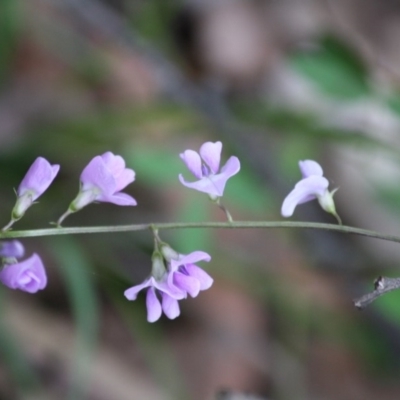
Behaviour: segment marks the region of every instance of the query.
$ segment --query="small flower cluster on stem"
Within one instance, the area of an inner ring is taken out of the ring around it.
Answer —
[[[102,202],[109,202],[119,205],[136,205],[136,201],[129,195],[121,192],[128,184],[134,181],[135,175],[134,171],[125,167],[125,162],[121,156],[117,156],[110,152],[106,152],[102,155],[94,157],[81,173],[81,190],[66,212],[59,218],[58,225],[70,214],[95,201]],[[19,258],[23,257],[24,251],[23,245],[17,241],[6,241],[1,243],[0,254],[2,261],[2,268],[0,272],[0,282],[12,289],[17,289],[31,293],[35,293],[47,286],[47,276],[41,257],[35,253],[26,260],[18,262]],[[59,172],[60,165],[51,165],[44,157],[38,157],[33,163],[18,187],[16,203],[12,211],[10,222],[2,228],[3,232],[10,230],[14,223],[21,219],[25,214],[28,208],[47,190]]]
[[[155,322],[160,318],[163,312],[170,319],[174,319],[180,315],[180,309],[178,301],[186,298],[188,294],[192,297],[196,297],[200,291],[209,289],[213,283],[213,279],[202,269],[195,264],[201,261],[209,262],[212,259],[210,255],[202,251],[195,251],[187,255],[179,254],[167,244],[161,241],[156,231],[154,231],[155,247],[152,258],[152,267],[150,276],[143,282],[128,289],[124,292],[125,296],[128,300],[136,300],[138,293],[143,289],[147,288],[146,301],[148,322]]]

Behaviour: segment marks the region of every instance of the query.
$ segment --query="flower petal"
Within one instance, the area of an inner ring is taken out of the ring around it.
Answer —
[[[194,278],[199,282],[200,286],[200,290],[206,290],[210,288],[212,286],[213,282],[213,278],[201,268],[193,264],[187,264],[189,265],[185,265],[185,269],[188,274],[193,278]]]
[[[95,156],[84,169],[81,174],[80,178],[82,185],[81,191],[89,190],[94,187],[100,189],[103,195],[111,195],[115,193],[116,189],[116,181],[110,170],[106,165],[102,157],[100,156]]]
[[[117,175],[115,174],[114,173],[114,177],[116,181],[116,192],[118,192],[124,189],[128,184],[132,183],[135,179],[135,172],[131,169],[126,168],[122,171]]]
[[[51,165],[47,160],[42,157],[38,157],[33,163],[29,169],[25,176],[21,182],[18,189],[18,196],[21,196],[28,191],[32,191],[35,193],[32,197],[33,201],[37,199],[50,185],[59,171],[60,167],[59,165]]]
[[[180,266],[188,264],[192,264],[196,263],[200,261],[204,261],[208,262],[211,260],[211,256],[207,253],[202,251],[195,251],[187,255],[184,255],[180,254],[178,259],[171,259],[170,263],[171,269],[172,271],[176,271],[179,267]]]
[[[185,152],[180,154],[180,157],[190,171],[196,178],[201,179],[203,175],[202,174],[202,167],[201,169],[202,164],[200,156],[198,153],[192,150],[186,150]]]
[[[107,202],[122,206],[136,206],[137,204],[136,200],[131,196],[125,193],[120,192],[115,194],[107,196],[103,195],[99,195],[96,199],[96,201],[103,202]]]
[[[281,212],[282,216],[289,217],[293,214],[294,210],[297,205],[314,199],[318,196],[322,196],[329,186],[329,182],[326,178],[319,176],[311,176],[298,182],[295,187],[286,197],[282,205]]]
[[[181,174],[180,173],[179,178],[180,182],[185,186],[208,194],[214,196],[220,197],[221,196],[220,192],[216,186],[210,179],[209,177],[205,177],[197,181],[193,182],[189,182],[185,181],[185,180]]]
[[[212,142],[207,142],[202,145],[199,152],[201,157],[204,161],[209,167],[213,174],[217,174],[219,169],[221,152],[222,150],[222,143],[219,141],[214,143]]]
[[[179,272],[175,272],[174,275],[173,283],[180,289],[188,293],[191,297],[195,297],[199,294],[200,290],[200,282],[195,278],[184,274]]]
[[[231,156],[226,163],[221,169],[221,171],[218,175],[213,175],[209,177],[213,185],[218,196],[221,197],[223,194],[226,183],[228,179],[239,172],[240,168],[240,162],[238,158],[234,156]]]
[[[299,161],[299,167],[301,171],[303,178],[307,178],[307,177],[315,175],[316,176],[323,176],[323,171],[321,166],[316,162],[312,160],[306,160],[302,161]]]
[[[170,319],[174,319],[180,315],[180,310],[178,300],[174,299],[167,294],[166,293],[162,293],[162,308],[166,316]]]
[[[147,292],[146,300],[147,314],[147,318],[148,322],[154,322],[158,320],[161,316],[162,312],[162,310],[160,302],[157,297],[154,287],[150,287]]]
[[[173,274],[172,272],[167,275],[165,280],[161,281],[158,281],[152,277],[150,279],[152,280],[152,284],[156,289],[169,295],[169,296],[178,300],[185,298],[186,298],[186,292],[183,291],[177,287],[173,284]]]
[[[126,290],[125,289],[124,296],[129,300],[136,300],[138,293],[143,289],[152,285],[152,283],[151,278],[147,278],[145,281],[138,285],[136,285]]]

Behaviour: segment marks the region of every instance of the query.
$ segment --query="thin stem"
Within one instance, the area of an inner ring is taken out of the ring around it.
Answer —
[[[339,215],[335,212],[334,214],[333,214],[338,222],[338,224],[342,226],[342,224],[343,226],[342,221]]]
[[[16,222],[14,219],[11,219],[8,224],[4,226],[1,230],[4,231],[6,231],[10,229],[12,225]]]
[[[228,221],[231,223],[233,222],[233,219],[230,213],[226,207],[221,203],[220,204],[220,200],[219,197],[217,203],[220,209],[224,212],[226,216]]]
[[[400,236],[384,234],[370,230],[341,225],[321,223],[305,222],[279,221],[234,221],[232,222],[191,222],[185,223],[181,222],[175,223],[153,223],[111,226],[86,227],[54,228],[32,230],[10,231],[4,231],[0,232],[0,239],[32,237],[40,237],[58,235],[104,233],[129,232],[147,230],[154,228],[159,230],[166,229],[207,229],[211,228],[220,229],[248,229],[252,228],[263,229],[285,229],[289,228],[296,229],[319,229],[359,235],[388,241],[400,243]]]
[[[400,288],[400,278],[379,277],[375,282],[375,290],[359,298],[354,300],[354,304],[357,308],[362,309],[374,301],[379,297],[384,294],[389,292]]]

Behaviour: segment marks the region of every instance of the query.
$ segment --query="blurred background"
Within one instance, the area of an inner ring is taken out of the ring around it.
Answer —
[[[65,226],[78,226],[170,221],[224,221],[224,214],[202,194],[182,187],[177,174],[187,172],[178,154],[187,149],[197,150],[204,141],[223,141],[223,162],[231,155],[239,156],[243,170],[228,182],[223,201],[236,220],[280,220],[280,203],[299,178],[298,159],[315,159],[322,165],[332,188],[340,187],[334,198],[343,223],[399,235],[400,197],[400,2],[393,0],[82,0],[0,0],[0,166],[2,226],[6,224],[15,200],[14,190],[37,155],[62,166],[56,181],[14,229],[45,228],[62,214],[79,189],[79,174],[91,158],[108,150],[123,156],[138,178],[126,191],[138,200],[137,208],[116,207],[110,204],[92,205],[66,219]],[[155,324],[147,324],[144,295],[130,303],[122,296],[125,289],[140,282],[150,273],[152,238],[149,232],[24,239],[27,255],[38,251],[44,260],[50,280],[47,289],[35,295],[0,288],[0,399],[183,400],[233,399],[306,400],[400,399],[400,293],[391,292],[360,313],[351,300],[371,290],[377,275],[399,276],[400,246],[390,243],[335,233],[300,230],[200,230],[162,231],[160,236],[182,254],[200,249],[213,255],[210,263],[202,266],[216,279],[212,289],[181,302],[181,316],[173,322],[164,317]],[[300,206],[292,219],[336,223],[313,202]]]

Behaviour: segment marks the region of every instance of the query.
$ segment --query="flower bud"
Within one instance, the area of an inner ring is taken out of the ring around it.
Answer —
[[[165,266],[164,261],[162,254],[158,251],[154,251],[152,257],[152,268],[151,273],[154,278],[158,281],[161,281],[167,271]]]
[[[167,262],[169,262],[173,259],[178,259],[179,257],[179,253],[178,253],[167,244],[166,243],[162,243],[160,247],[161,247],[161,252]]]
[[[17,240],[13,240],[9,241],[4,241],[0,243],[0,257],[7,258],[19,258],[23,257],[24,253],[24,248],[22,244],[22,243]]]

